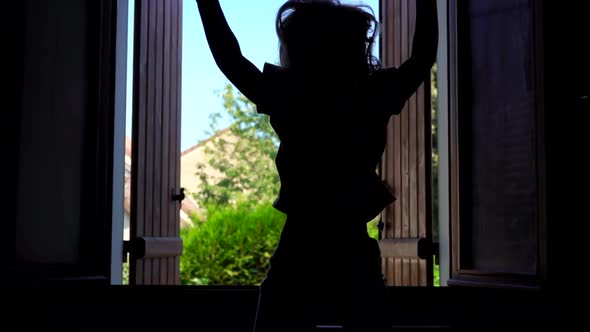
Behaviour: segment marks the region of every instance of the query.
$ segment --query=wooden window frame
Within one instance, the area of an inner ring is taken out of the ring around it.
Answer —
[[[468,86],[470,79],[470,62],[468,36],[469,26],[467,6],[461,6],[458,0],[450,0],[448,8],[449,20],[449,50],[448,54],[449,78],[448,82],[449,132],[449,164],[448,177],[449,181],[450,215],[451,275],[448,282],[449,286],[508,288],[539,289],[546,278],[547,269],[546,236],[546,213],[545,154],[542,140],[537,140],[536,152],[537,162],[537,218],[536,222],[537,234],[537,269],[535,274],[509,273],[494,273],[472,269],[463,263],[465,259],[469,259],[469,251],[464,250],[469,246],[468,234],[470,229],[466,219],[460,216],[470,214],[469,191],[466,182],[461,182],[461,178],[469,178],[470,140],[462,137],[469,132],[470,97]],[[534,44],[530,50],[535,54],[533,67],[535,95],[534,106],[536,111],[535,128],[537,137],[545,137],[543,74],[544,67],[543,50],[543,1],[532,1],[532,29],[534,36]]]
[[[444,71],[443,75],[445,79],[441,103],[440,113],[447,115],[441,121],[442,134],[446,133],[447,145],[441,147],[442,155],[446,157],[446,164],[441,167],[440,179],[449,183],[441,188],[441,198],[446,192],[448,201],[441,201],[441,225],[443,239],[440,251],[446,253],[441,264],[443,271],[448,268],[448,272],[443,272],[443,285],[448,277],[450,285],[470,286],[474,285],[512,287],[535,287],[538,280],[544,277],[546,266],[540,263],[539,273],[533,276],[519,275],[493,275],[478,271],[468,270],[461,263],[461,259],[466,253],[460,251],[461,227],[465,230],[466,225],[462,225],[460,221],[461,209],[466,207],[465,201],[460,205],[461,192],[465,195],[465,189],[461,190],[460,174],[460,156],[465,157],[466,140],[460,143],[461,123],[457,115],[464,113],[466,99],[462,85],[467,81],[464,76],[467,71],[460,69],[468,64],[468,57],[463,58],[465,44],[457,31],[465,31],[465,18],[456,0],[446,1],[438,1],[443,13],[441,17],[442,35],[446,44],[441,44],[440,49],[445,52],[438,57],[446,62],[439,68]],[[424,214],[427,219],[425,233],[420,238],[401,236],[396,245],[402,242],[402,248],[391,248],[390,243],[382,242],[382,251],[404,255],[400,262],[418,258],[419,244],[424,243],[431,248],[430,203],[431,188],[428,184],[418,189],[403,189],[415,193],[426,190],[422,209],[414,211],[415,215]],[[536,106],[542,109],[542,76],[542,59],[541,55],[542,44],[538,33],[534,49],[540,57],[535,65],[538,85]],[[403,58],[408,56],[411,42],[408,26],[405,31],[406,37],[399,42],[405,45],[405,51],[394,50],[393,61],[384,58],[384,65],[399,65]],[[401,224],[391,207],[382,213],[386,233],[388,225],[399,228],[409,226]],[[540,260],[544,261],[545,254],[544,213],[539,213],[539,228]],[[382,168],[386,181],[389,171],[401,172],[395,164],[396,157],[394,151],[394,158],[385,159]],[[415,280],[410,282],[407,275],[394,277],[400,280],[394,284],[406,286],[417,286]],[[543,208],[544,196],[544,181],[539,175],[539,207]],[[400,116],[402,118],[411,116],[406,109],[417,107],[410,102]],[[537,118],[539,134],[542,138],[543,116]],[[542,5],[535,5],[535,17],[541,17]],[[432,271],[427,275],[426,282],[421,285],[432,285]],[[415,14],[409,5],[405,22],[408,23],[408,18]],[[430,181],[430,168],[427,164],[425,178],[426,182]],[[383,36],[382,49],[387,49],[387,35]],[[393,2],[381,2],[381,15],[384,16],[383,7]],[[393,120],[390,131],[400,130]],[[543,159],[543,151],[540,145],[538,151],[539,160]],[[536,19],[535,28],[540,29],[543,23]],[[407,0],[395,0],[394,6],[407,2]],[[383,34],[387,34],[389,22],[385,22],[385,28]],[[402,193],[398,198],[397,204],[405,198]],[[409,155],[418,156],[418,151],[410,152]],[[461,175],[465,177],[467,169],[463,168]],[[389,267],[385,267],[384,272],[389,273]],[[426,152],[430,163],[429,148]],[[448,238],[444,237],[448,228]],[[429,145],[428,138],[424,144]],[[542,164],[539,171],[543,173]],[[133,150],[137,151],[138,145]]]
[[[79,260],[74,264],[32,264],[24,266],[14,261],[14,257],[9,257],[7,279],[13,284],[66,284],[71,283],[109,285],[111,277],[111,252],[113,163],[114,89],[114,76],[116,16],[117,12],[113,1],[102,1],[88,2],[85,10],[87,47],[86,70],[88,88],[86,107],[82,109],[88,118],[84,134],[86,148],[82,156],[81,202],[80,211]],[[27,37],[26,32],[27,6],[24,2],[11,12],[22,18],[16,26],[21,31],[14,36],[20,39],[15,43],[16,53],[22,55],[14,62],[21,75],[13,81],[22,83],[27,61]],[[13,159],[17,168],[11,176],[15,190],[11,191],[16,199],[18,188],[18,172],[19,154],[19,136],[20,111],[15,114],[16,120],[13,124],[16,141]],[[12,204],[15,214],[7,233],[10,255],[16,251],[15,236],[18,204]],[[20,90],[15,95],[22,99],[23,91],[23,84],[17,85]],[[21,99],[18,103],[16,110],[24,107]]]

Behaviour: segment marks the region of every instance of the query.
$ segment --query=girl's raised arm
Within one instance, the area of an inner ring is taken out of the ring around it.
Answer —
[[[438,45],[438,24],[436,0],[416,0],[416,27],[413,39],[412,50],[410,58],[403,63],[399,68],[400,81],[402,84],[402,97],[405,99],[409,98],[425,80],[430,78],[430,72],[432,67],[436,61]]]
[[[207,40],[216,64],[228,79],[243,94],[251,101],[256,104],[260,96],[260,89],[262,77],[261,71],[247,59],[243,56],[238,42],[235,36],[229,27],[218,0],[196,0],[203,24]]]

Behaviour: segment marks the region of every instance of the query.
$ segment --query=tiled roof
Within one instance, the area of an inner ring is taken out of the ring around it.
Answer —
[[[218,131],[208,138],[201,141],[195,145],[187,149],[181,153],[181,157],[201,147],[206,144],[210,141],[228,132],[229,132],[230,128],[229,127]]]

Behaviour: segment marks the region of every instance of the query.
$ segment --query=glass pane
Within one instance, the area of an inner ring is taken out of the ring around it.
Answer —
[[[472,174],[472,264],[474,269],[491,272],[535,273],[537,262],[536,216],[537,202],[536,197],[537,189],[534,91],[531,52],[532,38],[529,2],[525,0],[506,2],[476,0],[470,2],[472,70]]]
[[[87,34],[86,10],[86,2],[69,1],[57,3],[41,2],[35,4],[34,8],[28,7],[26,25],[26,67],[24,71],[19,154],[18,193],[7,193],[17,195],[17,216],[15,240],[17,265],[74,264],[80,260],[80,232],[83,221],[85,161],[88,145],[88,136],[84,131],[92,119],[86,113],[90,94],[88,70]]]

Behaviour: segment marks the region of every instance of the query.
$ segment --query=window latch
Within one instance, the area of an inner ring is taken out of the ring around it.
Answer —
[[[172,199],[181,203],[185,198],[185,188],[180,188],[180,189],[178,194],[174,194],[172,195]]]

